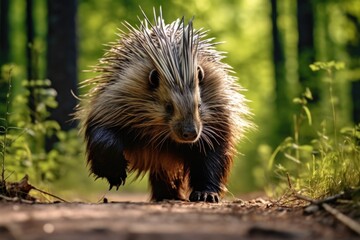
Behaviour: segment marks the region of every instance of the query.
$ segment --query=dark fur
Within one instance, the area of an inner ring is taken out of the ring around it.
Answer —
[[[232,160],[227,153],[229,152],[228,145],[225,141],[221,140],[213,148],[209,148],[201,153],[198,147],[190,144],[178,144],[174,142],[168,142],[166,145],[166,151],[178,156],[183,160],[183,168],[179,169],[181,173],[174,179],[169,179],[171,178],[166,171],[155,173],[150,173],[150,181],[152,192],[152,200],[159,201],[166,199],[171,199],[184,200],[189,198],[192,201],[199,201],[218,202],[220,197],[219,195],[223,190]],[[88,127],[86,133],[86,137],[88,140],[88,158],[91,170],[97,177],[106,178],[110,185],[110,189],[114,186],[118,187],[125,183],[127,175],[127,162],[123,154],[124,148],[134,149],[134,151],[146,147],[146,140],[140,140],[135,138],[136,134],[129,131],[122,131],[120,132],[115,129],[107,129],[100,127]],[[192,191],[191,196],[186,196],[188,187],[187,183]]]

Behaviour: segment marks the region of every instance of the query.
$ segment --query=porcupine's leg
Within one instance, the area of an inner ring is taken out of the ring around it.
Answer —
[[[92,126],[86,129],[87,149],[87,160],[90,167],[91,172],[98,178],[105,178],[109,181],[110,189],[114,186],[118,187],[124,184],[127,176],[127,162],[123,154],[123,141],[120,135],[116,133],[114,129],[101,127]]]
[[[232,161],[231,157],[227,153],[227,143],[222,144],[218,145],[212,150],[207,152],[206,155],[200,156],[196,159],[191,160],[190,165],[190,186],[192,189],[189,199],[191,201],[219,202],[220,195],[226,183]]]
[[[183,186],[183,178],[178,178],[172,181],[171,181],[167,178],[166,173],[162,174],[150,173],[149,179],[150,179],[151,188],[152,192],[151,198],[153,201],[172,200],[185,200],[185,199],[182,194]]]

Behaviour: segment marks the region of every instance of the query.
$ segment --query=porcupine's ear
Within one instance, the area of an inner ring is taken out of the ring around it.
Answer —
[[[109,181],[110,189],[114,186],[118,189],[120,185],[124,185],[127,175],[127,162],[123,155],[123,142],[121,136],[118,135],[114,129],[96,126],[89,126],[86,130],[85,134],[87,141],[87,160],[90,167],[90,171],[98,178],[105,178]]]
[[[204,76],[204,71],[202,67],[200,66],[198,66],[197,69],[197,73],[198,77],[197,75],[199,83],[202,83],[203,80],[205,75]]]
[[[155,69],[153,69],[149,74],[149,84],[151,89],[153,90],[157,88],[159,86],[160,82],[160,77],[158,71]]]

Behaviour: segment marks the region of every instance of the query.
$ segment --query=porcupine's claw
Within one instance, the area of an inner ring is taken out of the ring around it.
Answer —
[[[114,187],[116,187],[116,190],[118,190],[120,186],[125,185],[126,179],[126,173],[125,171],[125,175],[124,177],[120,177],[120,178],[116,180],[113,178],[108,178],[107,176],[107,179],[109,183],[109,191]]]
[[[115,186],[117,191],[119,190],[120,184],[114,185],[112,184],[111,183],[109,187],[109,191]]]
[[[219,201],[219,197],[218,193],[205,191],[193,191],[190,195],[189,200],[193,202],[203,202],[218,203]]]
[[[120,185],[112,185],[112,183],[109,187],[109,191],[115,186],[117,191],[118,191],[118,190],[120,186]]]

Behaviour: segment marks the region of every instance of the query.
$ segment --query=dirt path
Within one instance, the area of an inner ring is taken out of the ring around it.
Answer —
[[[217,204],[195,203],[173,201],[157,203],[136,202],[123,202],[96,204],[76,203],[40,204],[0,203],[0,239],[84,239],[88,240],[95,239],[173,239],[204,239],[208,240],[217,239],[328,239],[359,239],[359,236],[349,230],[330,216],[325,214],[305,216],[301,207],[291,208],[276,205],[262,199],[246,201],[224,202]]]

